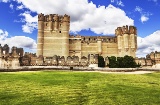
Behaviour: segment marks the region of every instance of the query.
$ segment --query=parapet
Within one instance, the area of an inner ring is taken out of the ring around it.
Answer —
[[[64,16],[56,14],[53,14],[45,15],[41,13],[42,14],[38,14],[38,21],[50,22],[48,21],[59,22],[57,21],[62,22],[70,22],[70,16],[65,14]]]
[[[38,14],[38,21],[44,21],[44,14],[40,13],[42,14]]]
[[[116,31],[115,29],[115,34],[116,36],[126,34],[130,34],[128,35],[132,34],[137,35],[137,31],[136,27],[132,26],[130,26],[128,27],[127,25],[122,27],[117,27]]]
[[[116,38],[112,36],[82,36],[81,38],[81,42],[84,43],[97,43],[97,41],[101,41],[105,43],[116,43]]]

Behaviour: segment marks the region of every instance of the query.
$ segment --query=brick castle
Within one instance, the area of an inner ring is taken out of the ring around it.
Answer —
[[[136,57],[137,43],[137,31],[136,27],[132,26],[128,26],[118,27],[115,31],[115,36],[84,36],[78,35],[74,36],[69,34],[70,26],[70,16],[66,15],[62,16],[55,14],[46,15],[42,14],[38,14],[38,28],[37,49],[37,56],[49,57],[53,57],[54,55],[63,56],[66,58],[69,56],[78,56],[79,58],[84,57],[82,56],[88,57],[89,54],[98,54],[104,57],[104,58],[108,56],[109,57],[111,56],[122,57],[126,55],[133,56],[134,58]]]

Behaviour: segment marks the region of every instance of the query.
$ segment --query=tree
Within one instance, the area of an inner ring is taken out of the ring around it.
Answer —
[[[133,68],[137,67],[137,65],[133,57],[131,56],[125,55],[124,58],[123,62],[124,66],[124,68]]]
[[[102,56],[98,56],[98,67],[105,67],[105,62],[103,57]]]
[[[109,56],[109,68],[117,68],[118,67],[117,64],[116,57],[115,56],[111,56],[110,58]]]
[[[117,57],[117,58],[114,56],[109,57],[109,68],[133,68],[141,66],[137,64],[136,63],[133,57],[131,56],[125,55],[127,56],[121,57]]]
[[[124,57],[117,57],[117,66],[120,68],[124,68],[124,62],[123,64],[124,60]]]

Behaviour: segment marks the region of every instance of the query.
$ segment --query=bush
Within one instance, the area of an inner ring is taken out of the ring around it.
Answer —
[[[125,55],[127,56],[121,57],[117,57],[117,58],[114,56],[109,57],[109,68],[133,68],[140,67],[140,66],[138,63],[137,65],[133,57],[131,56]]]
[[[105,62],[103,57],[102,56],[98,56],[98,67],[105,67]]]

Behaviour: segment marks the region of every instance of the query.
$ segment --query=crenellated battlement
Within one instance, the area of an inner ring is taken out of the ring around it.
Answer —
[[[43,30],[47,31],[45,30],[50,31],[56,31],[60,33],[63,33],[63,31],[68,32],[69,32],[70,24],[70,16],[65,14],[63,17],[63,15],[53,14],[45,15],[41,13],[41,14],[38,15],[38,29],[39,31]]]
[[[45,15],[41,13],[42,14],[38,14],[38,21],[49,22],[49,21],[56,22],[70,22],[70,16],[65,14],[63,17],[63,15],[53,14]]]
[[[116,36],[126,34],[130,34],[128,35],[132,34],[137,35],[137,31],[136,27],[132,26],[127,27],[129,26],[128,25],[121,27],[117,27],[116,31],[115,29],[115,34]]]
[[[40,13],[42,14],[38,14],[38,21],[44,21],[44,14]]]
[[[127,26],[118,27],[115,31],[115,35],[113,36],[102,36],[104,35],[97,36],[89,35],[91,36],[71,35],[69,34],[70,26],[70,16],[66,14],[62,15],[54,14],[43,15],[45,14],[39,14],[38,17],[38,28],[37,49],[37,56],[51,57],[54,55],[64,56],[65,60],[68,57],[69,61],[74,60],[69,57],[68,56],[77,56],[81,59],[83,56],[87,56],[90,54],[98,54],[104,57],[111,56],[121,57],[125,55],[127,55],[135,57],[135,52],[137,48],[137,31],[136,27],[132,26]],[[47,62],[51,62],[48,60],[51,58],[47,58]],[[78,61],[76,57],[74,61]],[[64,62],[61,59],[60,62]],[[91,55],[91,59],[93,58]]]
[[[116,37],[102,36],[81,36],[81,42],[84,43],[97,43],[97,41],[101,41],[103,43],[116,43],[117,42]]]

